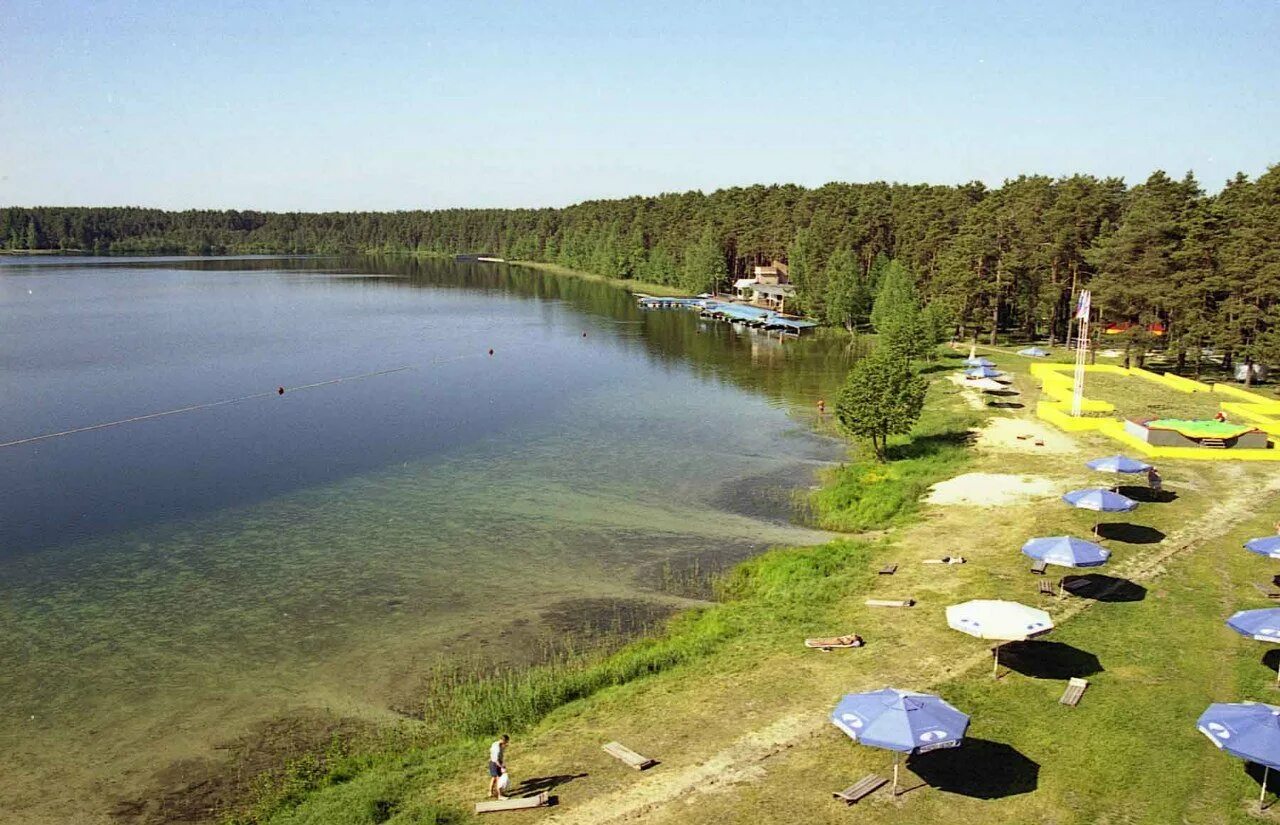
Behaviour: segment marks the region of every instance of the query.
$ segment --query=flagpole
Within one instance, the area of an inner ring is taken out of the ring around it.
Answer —
[[[1072,406],[1072,417],[1081,417],[1086,355],[1087,357],[1089,318],[1091,303],[1091,294],[1089,290],[1080,291],[1076,315],[1078,323]]]

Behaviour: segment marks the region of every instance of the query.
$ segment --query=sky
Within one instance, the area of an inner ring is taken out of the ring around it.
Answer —
[[[24,0],[7,4],[0,18],[0,205],[122,205],[312,211],[568,205],[583,200],[755,184],[887,181],[996,184],[1020,174],[1091,173],[1139,182],[1157,168],[1178,176],[1191,169],[1210,192],[1240,170],[1254,177],[1280,158],[1280,2],[822,2],[433,2],[101,2]]]

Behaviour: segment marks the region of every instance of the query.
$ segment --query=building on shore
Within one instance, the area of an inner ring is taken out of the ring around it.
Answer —
[[[775,260],[767,265],[758,265],[753,268],[753,278],[738,279],[734,284],[736,297],[753,305],[784,312],[786,301],[795,294],[795,287],[789,283],[788,264]]]

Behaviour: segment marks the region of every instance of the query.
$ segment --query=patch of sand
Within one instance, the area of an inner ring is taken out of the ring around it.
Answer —
[[[934,485],[925,500],[933,504],[991,507],[1025,503],[1035,499],[1053,496],[1058,492],[1058,484],[1049,478],[1038,476],[984,473],[967,473]]]
[[[978,435],[977,448],[1000,451],[1014,451],[1030,453],[1056,453],[1061,454],[1078,452],[1080,448],[1073,438],[1059,430],[1034,419],[997,416],[991,419]]]
[[[985,409],[985,403],[977,391],[973,389],[971,385],[963,374],[957,373],[948,376],[950,381],[965,390],[962,394],[966,402],[971,409]]]

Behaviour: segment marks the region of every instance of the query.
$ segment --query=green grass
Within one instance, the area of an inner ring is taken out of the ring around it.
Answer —
[[[556,264],[520,260],[516,260],[509,263],[554,274],[576,277],[610,284],[627,290],[662,297],[680,297],[689,295],[689,291],[669,285],[636,280],[612,278],[595,273],[578,270]]]
[[[889,462],[881,463],[867,457],[828,471],[820,488],[809,493],[807,503],[818,527],[839,532],[858,532],[898,524],[915,512],[924,493],[935,483],[957,474],[972,458],[967,446],[971,430],[981,419],[981,413],[964,411],[957,397],[958,389],[943,381],[933,381],[922,416],[910,438],[890,439]]]
[[[1092,399],[1105,400],[1115,405],[1116,413],[1106,413],[1105,417],[1136,418],[1149,418],[1211,419],[1219,409],[1219,403],[1222,398],[1204,393],[1182,393],[1139,377],[1125,377],[1100,373],[1087,373],[1085,380],[1085,396]]]

